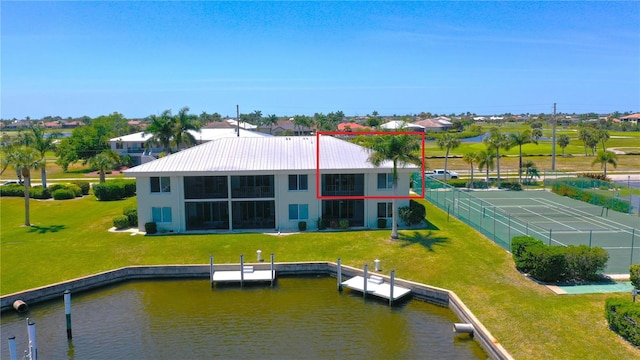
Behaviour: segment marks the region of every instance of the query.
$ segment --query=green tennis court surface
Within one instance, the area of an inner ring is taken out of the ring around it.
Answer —
[[[487,190],[472,191],[452,188],[443,184],[439,185],[431,181],[425,185],[425,198],[439,207],[473,227],[504,248],[510,250],[511,239],[515,236],[528,235],[539,239],[550,245],[560,246],[577,245],[599,246],[607,250],[610,256],[605,272],[609,274],[628,274],[630,264],[640,262],[640,218],[636,215],[624,214],[598,206],[560,196],[545,190],[521,191]]]

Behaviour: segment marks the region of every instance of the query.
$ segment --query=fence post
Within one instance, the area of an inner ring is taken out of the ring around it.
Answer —
[[[592,246],[592,234],[593,230],[590,230],[589,241],[589,248],[593,247]]]
[[[508,218],[508,238],[509,248],[511,248],[511,216],[509,213]]]
[[[633,254],[634,250],[635,232],[635,228],[633,228],[632,231],[632,235],[631,252],[630,261],[630,265],[633,265]]]
[[[493,208],[493,238],[494,244],[496,241],[496,222],[495,205]]]
[[[548,245],[551,245],[552,239],[552,229],[549,229],[549,234]]]

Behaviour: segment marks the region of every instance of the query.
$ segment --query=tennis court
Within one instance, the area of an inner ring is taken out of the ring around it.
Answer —
[[[608,251],[610,258],[605,271],[609,274],[628,274],[630,264],[640,262],[640,218],[636,215],[624,214],[602,207],[563,197],[545,190],[523,191],[511,191],[491,190],[469,191],[465,189],[456,189],[429,180],[425,187],[425,198],[439,207],[473,227],[504,248],[510,250],[511,239],[515,236],[528,235],[539,239],[550,245],[559,246],[578,245],[599,246]]]

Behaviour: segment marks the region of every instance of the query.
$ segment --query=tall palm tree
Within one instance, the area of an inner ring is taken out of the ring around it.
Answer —
[[[597,139],[602,145],[602,150],[606,152],[606,142],[610,139],[610,135],[608,130],[604,128],[599,128],[601,129],[597,129],[595,134]]]
[[[565,154],[565,149],[568,145],[570,143],[570,139],[569,135],[565,134],[560,134],[558,137],[557,141],[562,150],[562,156],[566,155]]]
[[[100,179],[100,183],[104,183],[106,179],[105,178],[105,171],[110,170],[117,166],[120,162],[120,155],[116,152],[112,150],[106,150],[89,159],[88,162],[90,166],[99,171]]]
[[[501,181],[500,170],[500,149],[509,150],[511,145],[507,136],[501,133],[497,127],[491,127],[489,136],[483,140],[487,147],[495,151],[496,162],[497,176],[497,184],[499,188]]]
[[[481,171],[486,168],[486,181],[489,182],[489,171],[494,169],[495,165],[495,160],[496,154],[490,149],[479,151],[477,160],[478,164],[478,169]]]
[[[197,141],[193,134],[190,131],[200,132],[201,126],[196,115],[188,114],[189,107],[183,107],[174,118],[173,123],[174,123],[173,142],[175,144],[177,149],[179,149],[181,145],[191,146],[195,145]]]
[[[473,189],[474,175],[474,167],[475,163],[477,163],[479,159],[479,153],[474,151],[467,153],[465,153],[462,158],[463,160],[464,161],[470,165],[470,180],[469,187]]]
[[[510,146],[519,146],[519,183],[522,183],[522,145],[533,142],[533,140],[531,136],[531,132],[529,130],[525,130],[521,132],[511,133],[509,135]]]
[[[579,130],[578,134],[578,138],[584,142],[585,156],[588,156],[587,150],[593,136],[591,130],[583,126]]]
[[[391,239],[398,239],[398,209],[396,200],[398,176],[397,169],[398,165],[403,166],[406,164],[411,164],[422,165],[422,160],[421,155],[418,155],[421,145],[417,138],[410,135],[383,135],[374,137],[374,141],[371,145],[372,152],[368,159],[373,165],[377,167],[387,160],[392,161],[393,165],[392,182],[392,186],[394,198],[392,200],[392,228]]]
[[[4,159],[1,161],[11,166],[21,173],[24,180],[25,217],[25,226],[31,226],[30,221],[30,210],[29,205],[30,195],[29,191],[31,186],[31,170],[39,168],[42,164],[41,156],[36,149],[22,145],[20,146],[11,148],[4,152]]]
[[[451,149],[457,148],[460,144],[460,140],[456,135],[452,133],[446,132],[438,137],[437,144],[440,149],[446,149],[445,157],[444,170],[444,182],[447,183],[447,175],[448,157]]]
[[[525,183],[531,184],[534,177],[540,178],[537,168],[534,162],[532,161],[527,161],[523,164],[523,168],[525,169]]]
[[[145,143],[148,148],[152,145],[161,146],[164,152],[168,154],[171,153],[171,145],[174,133],[174,119],[171,115],[171,110],[164,110],[160,116],[151,115],[150,117],[151,123],[142,134],[143,136],[151,133],[152,137]]]
[[[41,156],[42,164],[40,168],[41,174],[41,179],[42,185],[45,189],[47,187],[46,174],[46,152],[51,151],[55,149],[55,139],[59,138],[60,134],[56,132],[51,133],[47,135],[42,127],[38,126],[30,126],[31,134],[32,139],[33,137],[33,142],[31,146],[37,150]]]
[[[600,164],[604,171],[604,176],[607,177],[607,164],[611,164],[615,168],[617,168],[617,156],[614,152],[610,151],[599,151],[591,165]]]

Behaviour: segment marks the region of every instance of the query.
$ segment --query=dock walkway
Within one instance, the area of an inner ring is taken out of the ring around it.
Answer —
[[[242,273],[240,270],[220,271],[214,271],[212,275],[212,280],[214,283],[231,282],[268,282],[272,281],[276,278],[275,270],[254,270],[253,266],[243,266]]]
[[[365,293],[365,286],[366,284],[366,294],[369,294],[393,301],[397,300],[411,293],[410,289],[394,285],[392,293],[391,288],[391,284],[385,283],[383,278],[378,276],[372,275],[367,279],[365,284],[365,278],[361,276],[355,276],[347,280],[342,282],[342,285],[350,289]]]

